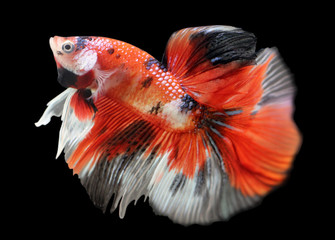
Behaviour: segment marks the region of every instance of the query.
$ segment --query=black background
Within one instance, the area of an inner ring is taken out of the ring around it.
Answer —
[[[11,65],[15,65],[11,75],[14,81],[12,85],[16,92],[11,94],[11,102],[20,101],[8,110],[16,117],[8,122],[15,123],[15,130],[10,137],[11,164],[12,180],[6,180],[15,184],[10,189],[11,193],[7,199],[11,217],[10,225],[29,226],[23,230],[27,234],[38,235],[45,231],[50,235],[68,232],[90,234],[103,234],[112,238],[119,234],[126,236],[135,233],[137,237],[154,236],[160,237],[193,236],[224,238],[246,237],[299,236],[314,233],[318,235],[323,233],[325,219],[320,215],[328,212],[321,210],[321,206],[329,208],[325,201],[320,205],[319,200],[324,198],[321,169],[325,167],[320,163],[323,158],[315,144],[318,139],[315,135],[321,123],[317,123],[317,115],[321,112],[320,105],[316,103],[317,82],[321,80],[315,63],[319,61],[314,54],[321,49],[315,39],[319,39],[320,23],[315,22],[313,17],[323,13],[317,8],[283,3],[279,6],[268,4],[246,6],[240,3],[235,6],[213,2],[207,4],[194,2],[190,4],[184,3],[150,2],[132,3],[98,2],[52,3],[48,6],[31,5],[13,29],[18,42]],[[158,59],[161,59],[167,40],[173,32],[182,28],[203,25],[232,25],[254,33],[258,39],[257,49],[276,46],[294,75],[297,87],[296,108],[294,118],[303,135],[303,144],[296,158],[290,175],[285,184],[265,198],[261,205],[232,217],[228,222],[217,222],[207,226],[196,225],[185,227],[173,223],[166,217],[156,216],[147,202],[141,198],[136,205],[129,205],[124,219],[119,219],[117,210],[112,214],[105,214],[94,207],[79,180],[67,167],[63,154],[55,161],[58,141],[58,134],[61,122],[59,118],[53,118],[49,125],[35,128],[34,123],[38,121],[46,107],[46,103],[64,90],[57,82],[57,71],[48,40],[54,35],[65,36],[104,36],[128,42],[148,52]],[[322,228],[315,227],[321,223]]]

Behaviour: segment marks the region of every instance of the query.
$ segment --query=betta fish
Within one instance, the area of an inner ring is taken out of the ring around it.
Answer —
[[[119,215],[123,219],[128,204],[145,195],[156,214],[167,216],[174,222],[185,225],[209,223],[228,219],[235,214],[255,205],[272,190],[283,183],[288,174],[301,143],[301,135],[293,120],[295,88],[292,75],[275,48],[266,48],[256,51],[256,38],[254,34],[232,26],[206,26],[187,28],[175,32],[168,42],[161,62],[146,52],[128,43],[110,38],[91,36],[63,37],[57,36],[50,38],[50,44],[57,67],[58,81],[66,90],[49,102],[45,111],[36,126],[47,125],[52,116],[61,116],[62,124],[60,130],[57,157],[64,151],[67,164],[79,178],[94,204],[103,211],[119,209]]]

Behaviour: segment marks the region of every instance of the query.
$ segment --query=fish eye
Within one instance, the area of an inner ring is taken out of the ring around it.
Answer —
[[[62,50],[66,53],[71,53],[74,49],[75,48],[74,44],[70,41],[65,41],[62,46]]]

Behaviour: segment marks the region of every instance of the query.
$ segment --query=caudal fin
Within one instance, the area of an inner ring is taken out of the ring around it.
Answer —
[[[267,48],[256,53],[255,49],[256,39],[253,34],[235,28],[224,26],[209,26],[205,27],[184,29],[174,34],[169,41],[165,55],[167,67],[178,79],[183,88],[193,99],[207,108],[207,118],[203,130],[213,152],[222,163],[222,173],[228,175],[229,185],[224,185],[221,197],[222,209],[222,215],[225,219],[235,212],[252,205],[272,189],[281,184],[286,177],[301,143],[301,136],[292,118],[294,108],[293,103],[295,88],[291,74],[275,48]]]

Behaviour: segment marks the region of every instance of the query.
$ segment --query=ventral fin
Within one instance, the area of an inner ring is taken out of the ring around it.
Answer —
[[[76,93],[72,96],[71,100],[70,105],[74,110],[75,116],[81,121],[91,120],[93,118],[95,111],[96,113],[96,108],[91,98],[91,91],[88,89],[80,89],[76,91]]]

